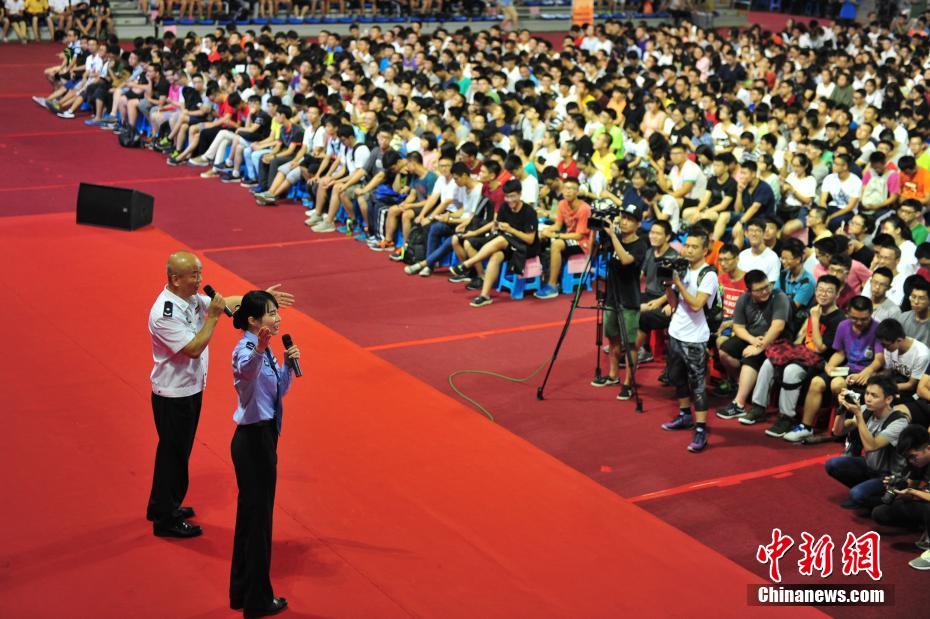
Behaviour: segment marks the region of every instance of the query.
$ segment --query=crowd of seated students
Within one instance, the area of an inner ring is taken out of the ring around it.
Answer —
[[[732,399],[717,416],[754,426],[778,410],[765,434],[795,443],[810,439],[821,411],[850,390],[877,407],[894,390],[893,411],[925,429],[929,423],[930,247],[926,222],[930,207],[930,32],[925,16],[892,29],[874,20],[860,26],[790,24],[778,34],[752,29],[723,35],[685,25],[652,27],[614,22],[574,29],[558,50],[545,40],[500,29],[422,32],[418,24],[339,35],[325,31],[308,43],[292,32],[244,31],[228,26],[206,36],[137,40],[129,52],[69,29],[63,62],[46,70],[52,92],[36,102],[68,120],[89,107],[88,123],[127,137],[144,127],[141,141],[171,165],[202,166],[209,182],[238,183],[262,206],[291,204],[305,209],[308,234],[346,233],[398,262],[408,276],[430,277],[447,268],[448,281],[475,291],[471,306],[486,307],[501,270],[520,274],[530,260],[542,263],[538,303],[558,297],[566,262],[591,251],[590,216],[610,205],[637,208],[646,249],[636,355],[642,364],[653,358],[649,343],[667,327],[671,310],[655,272],[659,258],[673,256],[690,229],[703,228],[712,241],[706,260],[718,269],[723,320],[709,341],[721,379],[716,391]],[[853,475],[845,462],[827,468],[851,487],[888,471],[872,461]],[[830,428],[839,434],[873,422],[850,412]],[[879,429],[881,448],[894,447],[901,423]],[[595,386],[620,384],[618,363]],[[853,495],[857,507],[874,501],[874,489]]]
[[[3,43],[8,43],[11,31],[23,46],[29,41],[38,42],[41,38],[41,30],[44,26],[49,40],[60,40],[69,29],[75,29],[80,35],[97,38],[114,36],[115,26],[109,0],[4,0],[0,5],[0,29]]]

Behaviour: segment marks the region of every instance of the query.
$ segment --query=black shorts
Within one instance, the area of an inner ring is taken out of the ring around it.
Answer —
[[[30,20],[34,18],[38,18],[40,20],[44,20],[47,15],[48,14],[44,12],[36,13],[32,13],[27,11],[25,14]]]
[[[739,337],[734,336],[725,341],[719,349],[735,359],[739,359],[742,365],[747,365],[757,371],[761,368],[766,359],[765,352],[749,357],[743,357],[743,352],[750,345]]]
[[[563,260],[572,256],[585,253],[579,241],[574,239],[564,239],[565,247],[562,253]]]
[[[17,14],[13,15],[9,15],[8,17],[11,23],[17,23],[25,21],[25,18],[23,14]]]

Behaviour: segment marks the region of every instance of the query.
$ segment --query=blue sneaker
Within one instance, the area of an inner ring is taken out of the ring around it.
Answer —
[[[690,415],[679,415],[674,419],[661,425],[662,429],[671,431],[689,429],[693,427],[693,417]]]
[[[265,190],[260,185],[256,184],[250,189],[250,193],[254,194],[263,193]]]
[[[367,234],[364,232],[358,232],[360,233],[354,235],[354,239],[361,242],[365,242],[369,239],[368,238]]]
[[[101,121],[99,121],[95,119],[89,119],[84,122],[85,125],[92,126],[98,126],[102,124]]]
[[[556,298],[559,294],[556,288],[548,284],[547,284],[533,294],[537,299],[547,299]]]
[[[706,448],[708,440],[706,428],[704,431],[696,430],[693,437],[692,441],[688,446],[688,451],[695,453],[699,452]]]

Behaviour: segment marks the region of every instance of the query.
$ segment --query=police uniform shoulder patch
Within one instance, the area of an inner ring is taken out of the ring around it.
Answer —
[[[255,348],[255,344],[252,342],[247,342],[245,346],[246,346],[246,348],[250,350],[254,350]]]
[[[173,303],[170,301],[165,301],[163,312],[163,317],[173,317]]]

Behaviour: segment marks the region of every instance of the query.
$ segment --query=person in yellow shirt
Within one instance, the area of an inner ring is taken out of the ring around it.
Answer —
[[[26,20],[31,26],[34,41],[40,41],[40,36],[39,27],[40,21],[44,21],[49,32],[50,39],[54,38],[54,26],[49,11],[49,7],[48,0],[25,0],[24,4],[24,8]]]
[[[611,147],[612,143],[612,139],[607,133],[603,131],[597,135],[594,141],[595,150],[592,156],[592,162],[597,169],[603,173],[608,183],[611,181],[613,175],[611,165],[617,158],[616,154]]]

